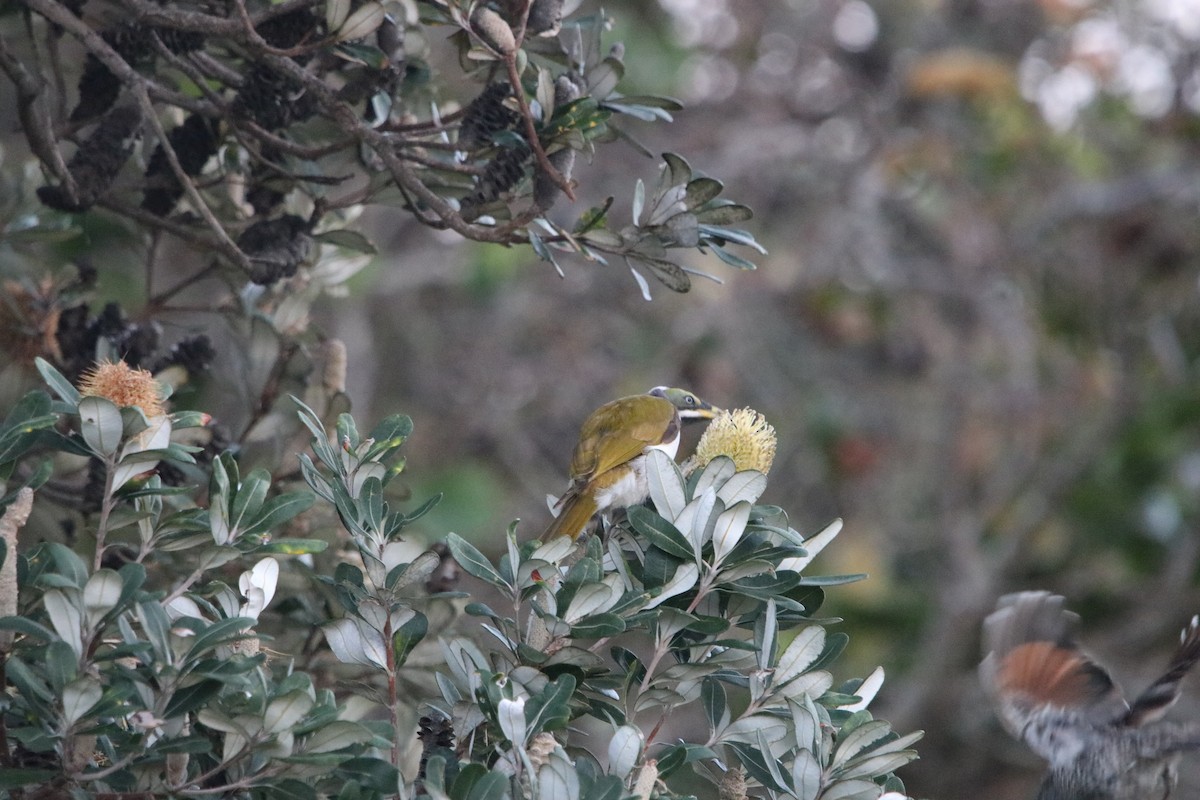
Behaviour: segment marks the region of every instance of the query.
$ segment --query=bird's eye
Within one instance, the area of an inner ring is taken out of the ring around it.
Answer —
[[[695,399],[693,396],[689,395],[690,396],[686,396],[685,401],[688,405],[694,405],[695,403]]]

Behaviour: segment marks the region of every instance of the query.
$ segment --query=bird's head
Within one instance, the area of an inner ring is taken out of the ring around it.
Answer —
[[[718,410],[691,392],[683,389],[663,386],[659,386],[651,389],[647,394],[665,398],[675,406],[681,419],[712,419]]]

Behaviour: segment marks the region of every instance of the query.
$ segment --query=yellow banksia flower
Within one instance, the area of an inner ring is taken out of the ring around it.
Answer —
[[[706,429],[697,446],[695,453],[695,460],[698,466],[703,467],[718,456],[726,456],[733,461],[738,471],[755,470],[765,474],[769,472],[776,454],[777,438],[775,430],[760,413],[749,408],[720,411]]]
[[[159,385],[150,372],[132,367],[122,361],[98,363],[81,377],[78,389],[82,395],[101,397],[121,408],[138,406],[148,418],[165,414]]]

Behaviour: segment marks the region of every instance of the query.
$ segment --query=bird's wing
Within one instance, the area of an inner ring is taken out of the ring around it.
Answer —
[[[1002,598],[996,610],[984,622],[984,648],[986,655],[979,669],[982,682],[1006,728],[1051,762],[1064,759],[1063,739],[1070,736],[1071,727],[1108,724],[1127,714],[1128,706],[1106,669],[1080,650],[1072,635],[1077,616],[1065,610],[1063,598],[1046,592],[1024,592]]]
[[[647,395],[639,395],[619,399],[603,405],[584,422],[579,441],[572,458],[571,475],[574,482],[581,483],[629,461],[642,453],[647,446],[659,444],[676,411],[669,400]],[[631,424],[635,409],[641,418],[639,422]]]

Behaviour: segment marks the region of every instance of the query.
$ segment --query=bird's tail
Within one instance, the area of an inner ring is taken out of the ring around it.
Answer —
[[[1182,632],[1180,645],[1166,672],[1138,697],[1131,706],[1125,720],[1125,724],[1135,727],[1162,717],[1178,698],[1182,680],[1186,675],[1200,660],[1200,617],[1193,617],[1189,626]]]
[[[542,541],[549,541],[561,535],[567,535],[576,540],[583,532],[588,522],[597,511],[597,505],[594,499],[570,489],[559,502],[561,509],[557,517],[548,527],[541,537]]]

